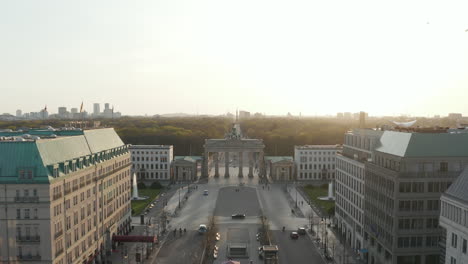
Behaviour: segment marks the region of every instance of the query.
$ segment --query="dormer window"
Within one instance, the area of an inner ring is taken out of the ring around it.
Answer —
[[[59,170],[56,166],[56,168],[53,168],[53,177],[56,178],[59,176]]]
[[[32,179],[33,177],[33,170],[30,168],[26,168],[28,169],[20,169],[18,172],[19,179]]]

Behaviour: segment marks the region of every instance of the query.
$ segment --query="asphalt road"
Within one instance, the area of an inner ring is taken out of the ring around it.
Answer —
[[[233,214],[238,214],[236,213],[244,214],[248,217],[261,215],[261,210],[257,195],[257,191],[256,188],[241,186],[243,187],[225,187],[220,189],[217,199],[216,206],[214,213],[215,216],[222,216],[229,217]]]
[[[277,230],[272,232],[273,238],[275,242],[278,246],[280,250],[279,257],[280,263],[309,264],[319,264],[324,263],[320,255],[317,251],[314,244],[311,240],[308,235],[302,235],[296,240],[290,239],[290,233],[292,230],[287,230],[284,232]]]

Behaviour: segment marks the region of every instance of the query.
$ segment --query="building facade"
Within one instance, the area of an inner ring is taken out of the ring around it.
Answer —
[[[452,264],[457,264],[468,263],[468,199],[468,170],[466,167],[463,172],[441,197],[440,226],[444,228],[445,233],[444,239],[440,240],[446,242],[442,246],[444,255],[441,258],[441,263]]]
[[[95,130],[76,131],[76,135],[69,136],[31,139],[3,138],[0,143],[0,259],[2,263],[55,263],[59,264],[74,263],[103,262],[111,251],[113,235],[126,234],[130,229],[131,208],[130,201],[131,194],[130,177],[131,162],[128,148],[121,140],[113,129],[97,129]]]
[[[289,156],[265,156],[265,160],[266,176],[270,178],[271,180],[276,181],[295,181],[295,166],[293,157]]]
[[[136,173],[137,179],[143,182],[150,183],[156,181],[169,181],[171,177],[171,166],[173,159],[173,145],[132,145],[129,147],[131,154],[132,164],[132,173]]]
[[[337,152],[342,149],[340,145],[305,145],[303,146],[295,146],[294,153],[294,161],[296,166],[297,178],[298,181],[305,181],[326,182],[335,179],[335,160]]]
[[[336,210],[335,217],[339,232],[349,246],[359,252],[362,248],[363,244],[364,222],[364,188],[365,162],[371,159],[373,151],[377,145],[379,139],[383,132],[370,129],[356,129],[346,133],[342,153],[338,152],[336,158],[335,199]]]
[[[468,163],[468,134],[432,133],[411,133],[391,131],[385,131],[380,138],[378,145],[372,153],[372,158],[365,163],[365,172],[364,191],[365,195],[364,212],[364,245],[366,252],[365,257],[370,264],[434,264],[439,263],[440,251],[439,240],[443,233],[439,225],[440,203],[441,194],[446,191]]]
[[[197,180],[199,176],[199,169],[203,161],[203,157],[199,156],[175,156],[172,165],[172,170],[173,174],[172,179],[175,182],[188,182]]]

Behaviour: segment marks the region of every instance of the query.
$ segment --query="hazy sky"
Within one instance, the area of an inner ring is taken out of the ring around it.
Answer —
[[[456,112],[468,113],[468,1],[390,0],[342,0],[221,0],[81,1],[12,0],[0,2],[0,112],[13,112],[19,108],[26,112],[39,110],[47,104],[49,111],[56,112],[58,106],[77,107],[84,101],[85,109],[90,112],[94,102],[108,102],[124,114],[148,114],[182,112],[215,114],[240,109],[272,114],[332,114],[342,111],[367,111],[372,115],[395,114],[429,115]]]

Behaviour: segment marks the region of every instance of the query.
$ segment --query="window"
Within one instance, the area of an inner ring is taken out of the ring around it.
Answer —
[[[25,212],[24,218],[26,219],[30,219],[30,209],[25,209],[25,210],[24,214]]]
[[[438,247],[439,238],[436,236],[427,236],[426,239],[426,246],[429,247]]]
[[[453,233],[452,232],[451,242],[451,246],[455,248],[457,248],[457,235]]]
[[[465,239],[463,239],[462,250],[462,251],[465,255],[467,252],[467,240]]]
[[[17,213],[16,218],[19,219],[21,218],[21,210],[19,209],[17,209]]]
[[[456,259],[453,257],[451,257],[451,259],[450,264],[456,264]]]
[[[427,203],[427,210],[431,211],[435,211],[439,210],[439,200],[428,200]]]
[[[441,162],[440,165],[440,172],[448,172],[448,162]]]
[[[429,229],[434,229],[438,228],[439,223],[438,222],[438,218],[430,218],[426,220],[426,228]]]
[[[403,182],[399,184],[399,192],[405,193],[410,192],[411,192],[411,183],[405,182]]]

